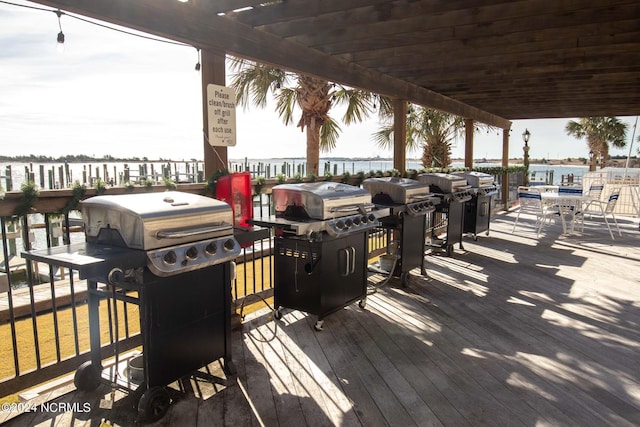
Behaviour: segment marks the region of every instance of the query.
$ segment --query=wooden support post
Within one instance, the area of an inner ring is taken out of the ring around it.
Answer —
[[[503,148],[502,165],[505,169],[508,168],[509,150],[509,129],[503,129]],[[506,171],[503,173],[502,186],[502,198],[504,205],[504,210],[507,211],[509,207],[509,202],[508,198],[509,194],[509,175]]]
[[[407,101],[400,99],[393,99],[394,117],[394,130],[393,167],[399,171],[402,177],[406,171],[406,129]]]
[[[215,84],[224,86],[226,84],[225,53],[202,49],[201,62],[203,112],[204,170],[205,180],[215,173],[221,170],[227,169],[228,158],[227,147],[213,147],[209,144],[208,137],[208,131],[209,127],[208,122],[207,89],[208,84]]]
[[[465,167],[470,169],[473,168],[473,155],[474,123],[473,119],[465,119],[465,157],[464,164],[465,162]]]

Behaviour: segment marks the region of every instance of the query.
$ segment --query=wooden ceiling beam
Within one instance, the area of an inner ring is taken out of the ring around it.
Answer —
[[[384,95],[399,98],[505,129],[510,127],[511,121],[404,81],[398,80],[376,71],[334,58],[320,52],[255,29],[241,23],[213,14],[199,13],[199,9],[173,0],[138,0],[134,2],[126,0],[88,0],[80,2],[72,0],[36,0],[35,2],[69,11],[199,47],[204,47],[220,51],[289,69],[295,72],[304,73]]]
[[[497,53],[504,54],[531,52],[542,54],[547,51],[559,49],[572,49],[580,47],[603,47],[624,43],[637,42],[640,31],[640,21],[636,19],[625,19],[614,23],[600,24],[586,24],[576,27],[540,29],[530,32],[524,31],[512,32],[499,35],[478,36],[471,38],[455,37],[448,36],[449,30],[439,29],[385,36],[374,35],[364,40],[344,40],[340,43],[311,46],[331,55],[337,55],[346,60],[358,62],[389,57],[412,57],[418,52],[424,52],[431,56],[454,59],[462,55],[476,57],[491,56]]]
[[[507,34],[520,31],[534,31],[541,28],[561,28],[568,26],[580,25],[586,22],[603,22],[626,19],[637,9],[637,4],[630,0],[595,0],[586,4],[578,2],[550,2],[546,0],[504,1],[484,2],[480,5],[472,0],[461,2],[434,1],[430,2],[391,2],[388,11],[382,20],[380,10],[374,6],[323,15],[309,14],[307,18],[290,20],[260,27],[265,30],[283,37],[295,37],[300,43],[310,46],[328,45],[345,40],[359,41],[374,35],[383,36],[437,29],[448,29],[452,38],[471,38]]]

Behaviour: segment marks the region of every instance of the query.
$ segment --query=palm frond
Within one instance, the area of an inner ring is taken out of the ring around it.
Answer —
[[[340,133],[341,129],[337,122],[331,118],[329,116],[322,124],[320,128],[320,150],[323,152],[329,152],[336,148],[338,137]]]
[[[362,122],[371,112],[372,95],[368,92],[356,89],[352,89],[341,86],[333,94],[335,101],[340,104],[346,103],[347,107],[344,115],[342,119],[347,125],[357,122]]]
[[[372,139],[379,148],[384,149],[388,149],[392,147],[393,143],[392,139],[393,131],[393,126],[383,126],[376,132],[372,135]]]
[[[293,118],[294,108],[296,104],[296,100],[297,92],[295,89],[287,88],[281,88],[279,92],[276,96],[276,110],[279,116],[282,118],[286,126],[293,122]]]

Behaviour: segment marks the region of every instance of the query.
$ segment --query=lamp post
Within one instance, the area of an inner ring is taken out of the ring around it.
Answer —
[[[594,172],[596,168],[595,169],[594,158],[594,153],[591,149],[589,152],[589,170],[590,172]]]
[[[524,161],[523,159],[525,169],[524,176],[524,185],[527,186],[529,185],[529,148],[528,143],[531,133],[526,128],[522,135],[524,143],[523,152],[524,150]]]

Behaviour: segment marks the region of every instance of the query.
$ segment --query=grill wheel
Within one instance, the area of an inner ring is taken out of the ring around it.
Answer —
[[[171,400],[168,391],[163,387],[152,387],[143,393],[143,394],[139,401],[138,408],[139,418],[144,421],[151,422],[156,421],[162,418],[168,410]]]

